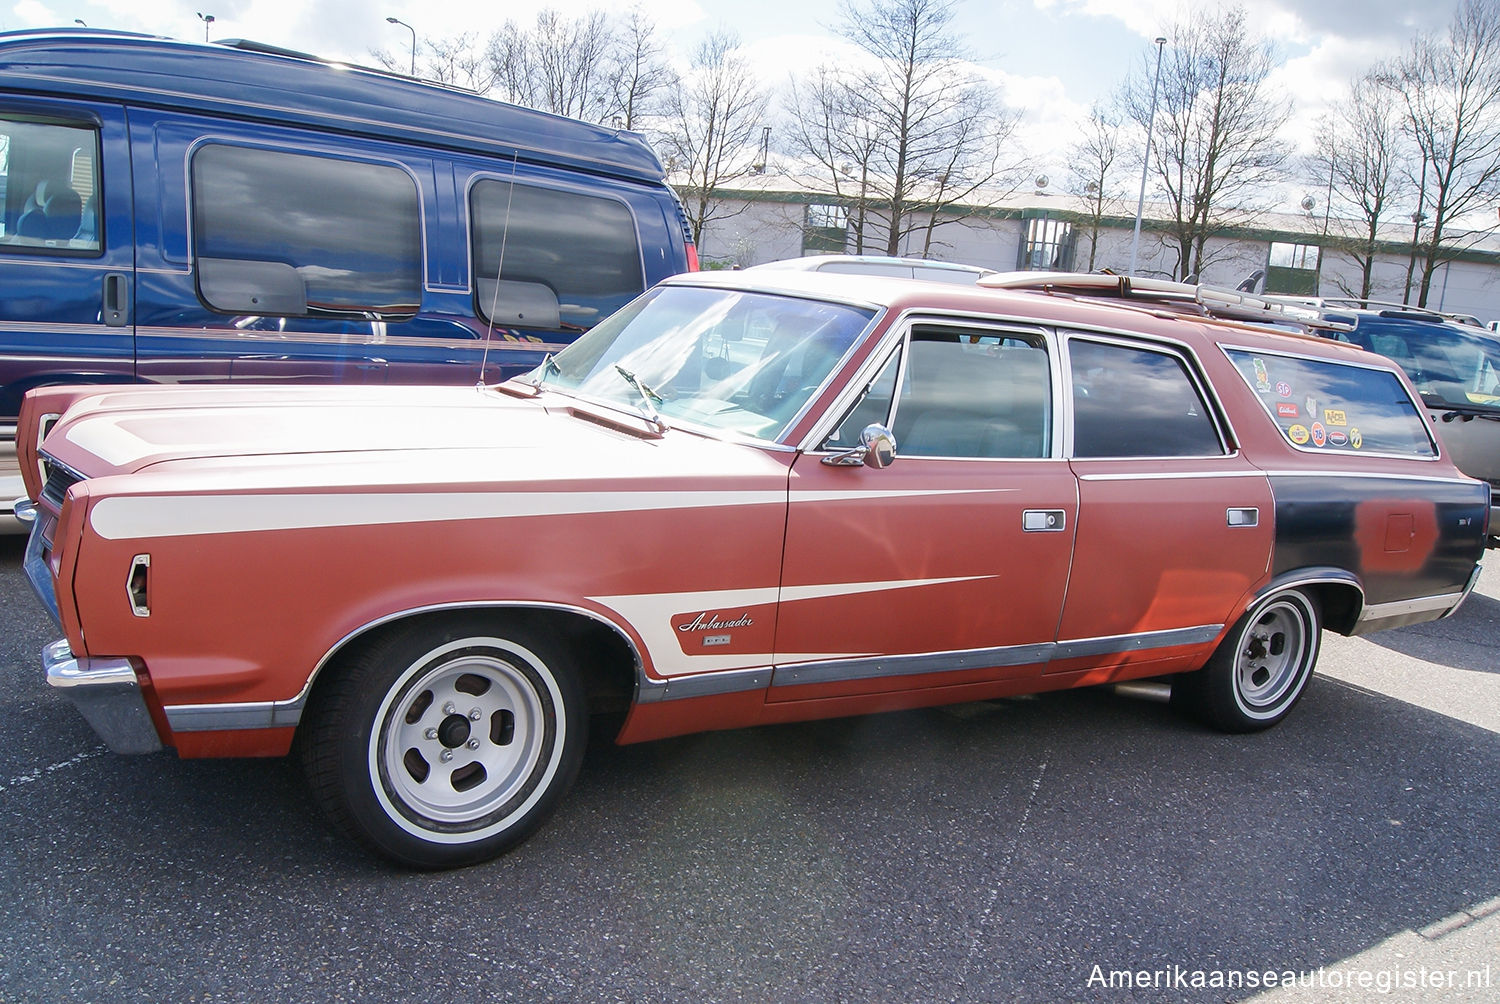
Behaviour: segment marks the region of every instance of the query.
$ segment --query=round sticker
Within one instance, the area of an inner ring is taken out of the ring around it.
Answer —
[[[1314,422],[1311,427],[1311,437],[1313,444],[1317,447],[1323,447],[1327,440],[1327,436],[1325,428],[1320,422]]]
[[[1349,431],[1349,443],[1352,448],[1357,450],[1362,447],[1362,436],[1358,428],[1351,428]]]
[[[1278,395],[1283,398],[1289,398],[1292,393],[1292,389],[1289,383],[1282,381],[1276,384],[1275,389]]]
[[[1309,431],[1307,427],[1301,424],[1293,424],[1287,431],[1288,436],[1293,443],[1297,445],[1303,445],[1307,443],[1309,439]]]
[[[1349,438],[1343,431],[1333,431],[1328,434],[1328,441],[1331,446],[1338,447],[1348,446]]]

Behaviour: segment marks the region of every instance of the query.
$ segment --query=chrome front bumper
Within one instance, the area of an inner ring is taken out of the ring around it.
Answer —
[[[150,753],[162,749],[134,669],[127,659],[79,659],[74,657],[66,640],[60,640],[44,647],[42,655],[48,683],[68,697],[98,735],[116,754]]]

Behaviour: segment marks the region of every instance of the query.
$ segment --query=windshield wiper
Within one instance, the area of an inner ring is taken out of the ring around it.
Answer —
[[[1435,412],[1441,412],[1440,419],[1447,424],[1457,419],[1467,420],[1477,418],[1500,422],[1500,409],[1493,406],[1464,405],[1447,401],[1434,395],[1423,395],[1423,403],[1428,409]]]
[[[533,387],[539,388],[549,374],[561,375],[561,371],[554,358],[553,354],[549,352],[544,359],[529,375],[533,378],[528,381]]]
[[[658,409],[656,404],[663,403],[663,398],[650,387],[638,380],[634,373],[615,363],[614,368],[638,395],[642,403],[645,416],[656,428],[659,433],[666,433],[668,426]]]

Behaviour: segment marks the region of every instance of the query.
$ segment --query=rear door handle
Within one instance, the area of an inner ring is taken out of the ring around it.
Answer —
[[[1023,532],[1054,532],[1066,530],[1066,510],[1023,510]]]
[[[103,298],[102,317],[105,326],[118,327],[128,326],[130,314],[130,287],[128,274],[114,272],[105,274],[103,281]]]

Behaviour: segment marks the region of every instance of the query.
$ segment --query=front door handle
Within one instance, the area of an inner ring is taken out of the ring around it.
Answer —
[[[128,326],[130,314],[130,285],[129,276],[124,273],[112,272],[105,275],[103,281],[103,295],[102,318],[105,326],[118,327]]]

